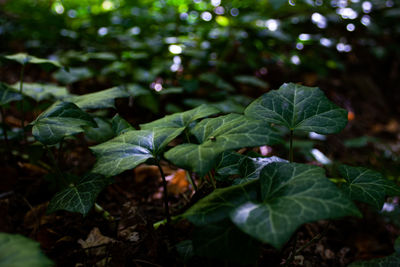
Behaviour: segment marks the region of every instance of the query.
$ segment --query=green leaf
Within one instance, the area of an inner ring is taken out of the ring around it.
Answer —
[[[211,224],[195,228],[193,235],[193,246],[196,255],[232,262],[243,264],[255,263],[259,256],[260,251],[260,247],[259,243],[242,232],[234,225],[229,221],[226,220],[215,224]]]
[[[216,189],[214,192],[203,198],[190,208],[182,215],[197,226],[201,226],[219,222],[229,217],[231,211],[240,205],[249,201],[256,201],[259,187],[258,181],[254,181],[247,183],[228,187],[221,189]]]
[[[94,118],[95,123],[96,121],[97,127],[85,127],[85,134],[88,139],[99,143],[104,142],[114,137],[114,131],[110,123],[107,121],[101,118],[95,117],[97,118]]]
[[[115,135],[119,135],[128,131],[134,130],[134,129],[130,124],[129,122],[128,122],[117,114],[112,118],[111,122],[113,131],[114,131]]]
[[[242,159],[246,157],[246,156],[231,151],[227,151],[222,153],[219,160],[215,167],[215,169],[216,173],[222,176],[226,176],[235,175],[239,174],[239,164]]]
[[[53,262],[44,255],[40,249],[40,244],[37,242],[23,236],[16,234],[0,233],[0,266],[19,267],[40,267],[53,266]]]
[[[193,246],[193,242],[190,240],[185,240],[183,241],[182,241],[176,245],[176,248],[180,256],[186,264],[194,255]]]
[[[69,68],[68,72],[67,70],[61,69],[54,73],[53,76],[56,80],[63,84],[69,84],[82,80],[89,78],[93,76],[93,74],[88,68],[84,67],[80,67],[78,68]]]
[[[247,117],[243,115],[235,114],[230,114],[223,116],[203,120],[194,127],[191,132],[197,139],[200,144],[185,144],[177,146],[165,153],[165,157],[176,165],[188,169],[190,169],[202,176],[213,168],[216,162],[218,157],[222,152],[247,147],[251,147],[269,144],[275,144],[281,141],[280,137],[267,125],[264,122]]]
[[[352,167],[345,165],[341,165],[339,168],[339,172],[347,182],[342,185],[342,188],[344,191],[351,199],[359,201],[364,202],[373,206],[378,209],[381,209],[383,205],[385,200],[385,196],[390,195],[400,195],[400,187],[393,182],[385,178],[379,173],[365,168],[359,167]]]
[[[213,107],[203,104],[196,108],[187,111],[166,116],[165,117],[152,122],[140,125],[141,129],[147,130],[149,129],[162,128],[164,127],[181,129],[183,131],[187,127],[193,122],[199,119],[210,116],[216,114],[220,112],[219,110]]]
[[[36,140],[37,140],[44,144],[49,145],[55,144],[62,140],[64,137],[85,131],[81,126],[89,126],[96,127],[97,125],[90,115],[81,110],[75,104],[68,102],[56,102],[45,111],[37,117],[37,119],[31,123],[33,126],[32,133]]]
[[[22,95],[13,88],[8,85],[4,83],[0,82],[0,106],[2,106],[6,104],[11,102],[16,101],[22,100]]]
[[[268,87],[268,84],[265,82],[254,76],[248,76],[242,75],[244,76],[235,76],[235,81],[240,83],[256,87],[262,88],[264,89]]]
[[[263,242],[268,243],[277,248],[281,248],[289,239],[299,226],[305,223],[325,219],[329,219],[352,215],[361,216],[354,203],[347,198],[338,188],[325,177],[324,170],[318,167],[304,164],[275,162],[267,165],[261,172],[259,181],[260,185],[260,194],[257,202],[249,201],[243,204],[239,205],[231,211],[230,216],[233,223],[246,233],[255,238]]]
[[[25,53],[19,53],[12,55],[4,56],[4,58],[17,62],[22,65],[25,65],[29,63],[34,64],[50,64],[57,67],[62,68],[62,65],[57,61],[39,58],[29,55]]]
[[[291,83],[284,84],[277,90],[270,91],[257,99],[246,108],[245,114],[252,117],[264,120],[264,121],[284,126],[291,130],[299,130],[324,134],[336,133],[342,130],[345,126],[347,122],[347,111],[337,106],[329,100],[319,88],[315,87],[308,87]]]
[[[64,210],[72,212],[77,212],[83,214],[85,217],[94,204],[97,197],[100,192],[108,185],[110,180],[101,175],[93,173],[89,173],[83,177],[77,184],[72,184],[67,188],[57,193],[51,200],[48,207],[48,213],[54,212],[58,210]]]
[[[274,156],[270,157],[255,157],[257,158],[249,157],[244,157],[239,163],[239,173],[241,178],[235,180],[235,184],[238,183],[244,183],[249,181],[253,179],[258,179],[261,171],[265,166],[274,162],[288,162],[288,161],[278,157]]]
[[[138,165],[145,162],[149,159],[157,158],[170,141],[171,141],[180,134],[180,130],[173,128],[161,128],[154,130],[144,130],[138,131],[134,130],[126,132],[104,143],[91,147],[91,149],[97,157],[98,159],[94,167],[93,172],[102,174],[106,176],[114,176],[126,170],[133,169]]]
[[[126,91],[119,87],[114,87],[112,88],[93,93],[91,93],[70,98],[68,101],[75,103],[79,108],[84,109],[90,109],[111,108],[115,108],[114,103],[115,99],[118,98],[129,97],[129,95]]]
[[[374,260],[364,261],[359,261],[351,263],[348,267],[395,267],[400,266],[400,255],[398,254],[393,254],[391,255],[386,257],[373,259]]]
[[[69,93],[65,87],[61,87],[53,84],[49,84],[29,83],[23,83],[23,94],[26,95],[39,102],[40,101],[50,99],[55,99],[60,100],[65,98],[69,96]],[[11,86],[18,90],[20,85],[20,83],[15,83],[15,84]]]

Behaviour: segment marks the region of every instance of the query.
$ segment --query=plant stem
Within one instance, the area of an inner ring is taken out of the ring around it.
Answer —
[[[2,106],[0,109],[2,120],[3,133],[6,146],[7,154],[8,152],[10,156],[12,155],[8,137],[6,124],[5,121],[5,114],[4,109]]]
[[[193,188],[196,193],[198,189],[196,184],[193,178],[191,173],[188,171],[186,171],[186,176]],[[184,130],[184,131],[187,143],[191,143],[190,140],[189,135],[187,129]]]
[[[97,203],[95,203],[94,206],[96,212],[102,214],[103,218],[107,220],[107,221],[114,222],[115,220],[115,218],[107,211],[101,206]]]
[[[292,162],[293,162],[293,130],[290,130],[290,140],[289,155],[289,161]]]
[[[25,113],[23,108],[24,102],[23,96],[20,102],[20,110],[22,114],[21,117],[21,126],[23,134],[23,139],[26,143],[25,127],[24,123],[25,119]],[[25,64],[23,64],[21,68],[20,79],[19,89],[19,93],[20,93],[22,97],[23,93],[23,82],[24,74]]]
[[[209,179],[211,182],[214,189],[215,191],[216,187],[216,183],[213,176],[212,175],[211,170],[208,174]]]
[[[59,166],[53,153],[48,146],[44,145],[44,146],[47,151],[54,166],[61,179],[62,183],[64,183],[64,186],[68,186],[68,182],[67,181],[63,175]]]
[[[164,172],[163,171],[159,162],[160,161],[157,161],[157,165],[159,169],[163,182],[163,188],[164,192],[163,196],[164,200],[165,211],[167,219],[167,224],[169,224],[171,223],[171,219],[169,209],[168,200],[168,196],[167,183]]]

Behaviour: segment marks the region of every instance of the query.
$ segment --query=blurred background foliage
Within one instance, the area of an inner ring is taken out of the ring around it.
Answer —
[[[344,93],[349,99],[355,96],[380,110],[398,114],[400,109],[396,104],[400,99],[397,90],[400,47],[399,43],[400,25],[399,21],[400,11],[399,3],[393,0],[288,0],[240,0],[161,0],[1,0],[0,5],[0,48],[3,55],[23,51],[35,55],[59,60],[71,69],[55,72],[52,78],[62,84],[71,84],[90,78],[96,82],[85,86],[84,90],[95,91],[113,86],[125,85],[142,98],[140,102],[154,113],[178,111],[207,101],[212,102],[227,111],[241,111],[250,100],[271,88],[275,89],[284,82],[292,81],[334,90],[334,94]],[[159,105],[159,95],[175,95],[172,101]],[[354,109],[349,100],[336,99],[349,109]]]

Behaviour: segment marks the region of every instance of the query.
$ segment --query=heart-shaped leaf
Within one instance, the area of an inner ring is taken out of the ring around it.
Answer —
[[[215,167],[215,170],[217,174],[223,176],[238,175],[239,173],[239,164],[242,159],[246,157],[246,156],[240,154],[235,152],[229,151],[222,153],[219,160]]]
[[[22,65],[25,65],[29,63],[32,64],[50,64],[60,68],[62,68],[62,65],[57,61],[39,58],[29,55],[25,53],[19,53],[12,55],[4,56],[4,58],[17,62]]]
[[[48,213],[54,212],[58,210],[64,210],[72,212],[77,212],[82,214],[85,216],[90,210],[94,204],[97,197],[100,192],[108,185],[110,181],[102,175],[91,173],[89,173],[82,178],[77,184],[72,184],[67,188],[57,193],[51,200],[48,207]]]
[[[39,243],[18,234],[0,233],[0,266],[27,267],[40,267],[53,266],[53,262],[44,255],[40,249],[40,245]]]
[[[112,128],[115,134],[115,135],[119,135],[128,131],[134,130],[134,128],[124,119],[117,114],[112,118],[111,125],[112,123]]]
[[[91,149],[97,157],[97,161],[94,167],[93,172],[102,174],[106,176],[111,176],[116,175],[126,170],[132,169],[149,159],[153,159],[158,157],[167,144],[179,135],[181,131],[175,128],[160,128],[155,130],[143,130],[137,131],[135,130],[126,132],[104,143],[91,147]]]
[[[239,173],[241,178],[235,180],[234,184],[240,183],[244,183],[249,181],[253,179],[258,179],[261,171],[265,166],[274,162],[288,162],[288,161],[278,157],[274,156],[270,157],[255,157],[257,158],[250,157],[246,157],[242,159],[239,163]]]
[[[232,210],[240,205],[249,201],[257,201],[257,198],[259,187],[258,181],[253,181],[248,183],[236,185],[221,189],[216,189],[214,192],[203,198],[190,208],[182,215],[197,226],[201,226],[219,222],[229,217],[229,215]]]
[[[213,168],[219,155],[224,151],[237,149],[245,147],[251,147],[269,144],[275,144],[281,142],[280,137],[267,125],[264,122],[247,117],[243,115],[235,114],[231,114],[223,116],[203,120],[190,131],[197,139],[200,144],[185,144],[177,146],[165,153],[165,157],[176,165],[183,168],[190,169],[202,176]]]
[[[111,123],[106,120],[101,118],[95,117],[94,119],[95,123],[96,121],[97,127],[84,127],[85,129],[85,135],[89,140],[94,141],[98,143],[104,142],[114,137],[114,131],[112,128]]]
[[[324,170],[318,167],[304,164],[275,162],[267,165],[261,172],[259,181],[260,185],[260,194],[258,202],[249,201],[233,209],[230,215],[233,222],[243,231],[253,237],[263,242],[268,243],[277,248],[281,248],[289,239],[299,226],[305,223],[325,219],[329,219],[352,215],[359,216],[361,215],[352,201],[351,201],[332,183],[325,177]]]
[[[126,91],[119,87],[114,87],[112,88],[93,93],[73,97],[67,100],[74,103],[80,108],[83,109],[91,109],[110,108],[114,108],[114,102],[116,98],[130,97]]]
[[[23,98],[22,95],[13,88],[4,83],[0,82],[0,106],[2,106],[13,101],[18,101],[22,99]]]
[[[31,123],[33,126],[32,133],[36,140],[37,140],[44,144],[49,145],[55,144],[62,140],[64,137],[85,131],[81,126],[87,126],[98,127],[90,115],[86,113],[74,104],[69,102],[56,102],[45,111],[37,117],[37,119]]]
[[[178,128],[183,130],[187,127],[193,122],[199,119],[213,115],[219,113],[220,111],[214,107],[203,104],[196,108],[187,111],[166,116],[165,117],[152,122],[140,125],[141,129],[147,130],[157,128],[161,128],[165,127],[172,128]]]
[[[270,91],[257,99],[246,108],[245,113],[246,115],[272,123],[285,126],[290,130],[299,130],[324,134],[336,133],[342,130],[345,126],[347,122],[347,111],[337,106],[329,100],[319,88],[315,87],[308,87],[291,83],[284,84],[277,90]]]
[[[23,93],[26,95],[39,102],[40,101],[48,99],[55,99],[60,100],[65,98],[69,96],[69,93],[65,87],[61,87],[53,84],[49,84],[29,83],[23,83]],[[20,83],[15,83],[17,84],[12,85],[15,89],[19,89],[20,87]]]
[[[347,182],[342,185],[342,188],[344,191],[351,199],[359,201],[364,202],[373,206],[378,209],[381,209],[383,205],[385,200],[385,196],[390,195],[388,196],[400,195],[400,187],[396,185],[393,181],[388,180],[379,173],[362,167],[352,167],[344,165],[339,166],[339,172]]]
[[[258,258],[260,251],[259,243],[254,239],[247,236],[228,220],[226,220],[221,222],[200,227],[195,228],[193,236],[193,245],[195,252],[195,254],[209,258],[213,258],[243,264],[247,264],[254,263]]]

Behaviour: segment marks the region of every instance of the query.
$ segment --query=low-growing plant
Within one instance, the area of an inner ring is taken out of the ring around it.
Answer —
[[[248,105],[243,114],[235,113],[224,114],[217,106],[204,104],[190,110],[166,116],[155,121],[140,125],[139,131],[117,114],[112,119],[96,117],[88,110],[114,108],[114,99],[133,96],[127,87],[116,87],[94,93],[78,96],[62,93],[60,97],[31,123],[33,136],[48,152],[63,186],[50,202],[48,211],[66,210],[86,215],[93,206],[102,211],[106,218],[112,220],[111,216],[95,203],[98,194],[112,181],[111,177],[142,164],[156,165],[162,177],[166,223],[170,224],[172,220],[187,219],[195,226],[192,239],[178,244],[177,249],[187,255],[195,255],[237,262],[243,264],[257,262],[260,244],[268,244],[279,250],[289,241],[299,227],[305,223],[348,216],[362,216],[354,201],[366,203],[377,209],[381,208],[387,196],[400,195],[400,187],[377,172],[365,168],[342,165],[337,169],[341,179],[329,179],[321,167],[294,162],[293,136],[298,132],[312,132],[325,135],[339,133],[347,124],[347,112],[330,101],[319,88],[289,83],[265,94]],[[167,182],[161,165],[161,161],[167,161],[187,171],[190,182],[197,189],[196,180],[205,184],[210,183],[215,190],[200,200],[182,214],[172,217],[168,203]],[[74,135],[82,132],[101,143],[90,148],[97,158],[96,164],[86,175],[79,177],[62,171],[50,148],[55,145],[61,148],[62,142]],[[239,149],[284,143],[282,127],[289,133],[289,153],[288,160],[277,157],[264,157],[254,152],[243,154],[235,152]],[[0,103],[2,107],[13,101],[23,101],[22,79],[19,92],[5,84],[0,84]],[[298,251],[294,242],[293,251],[287,261],[288,265]],[[171,140],[179,139],[182,143],[171,148]],[[3,134],[7,142],[7,130],[3,120]]]

